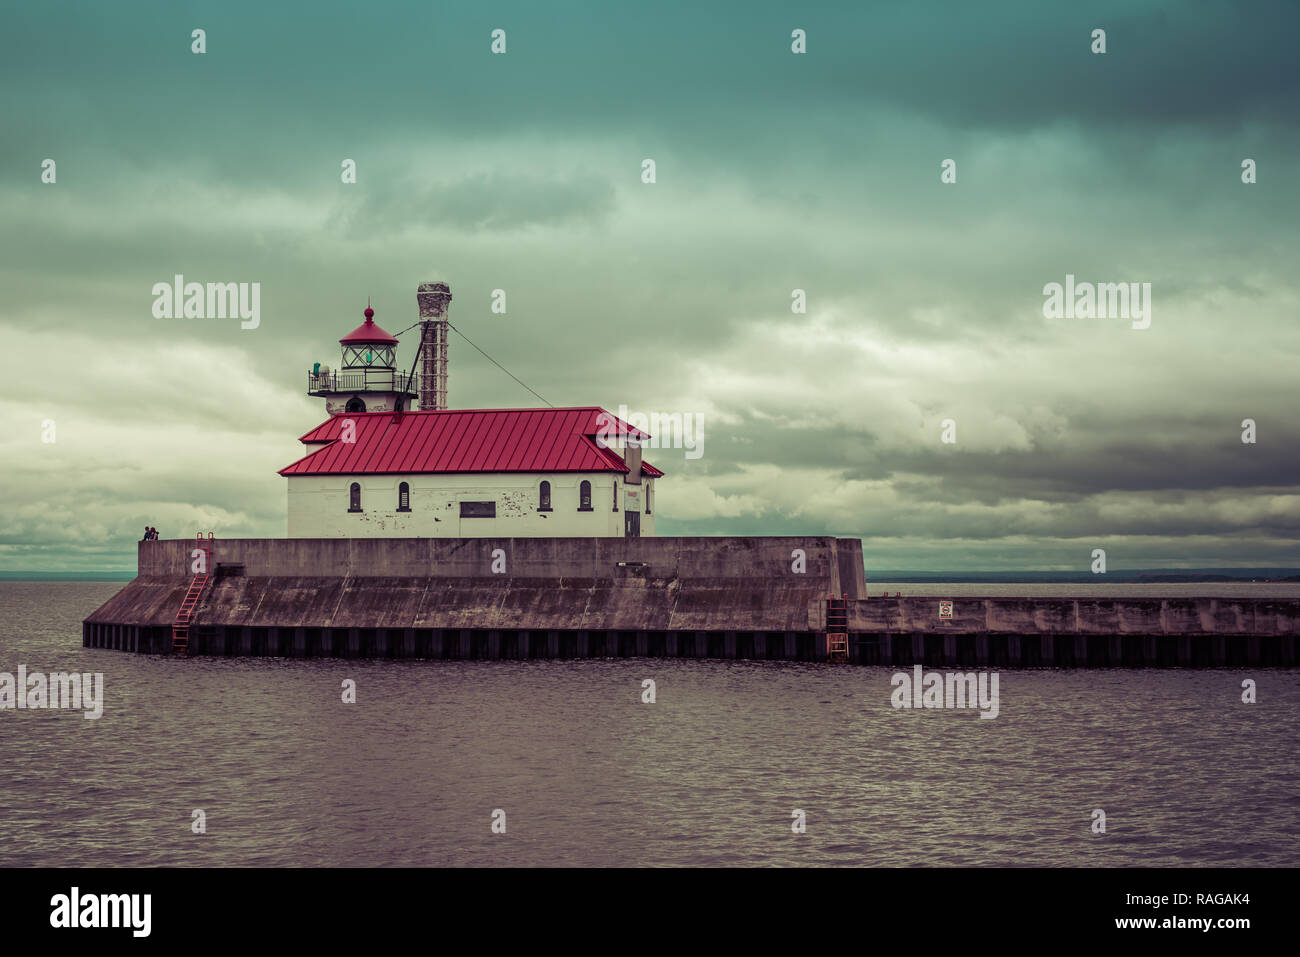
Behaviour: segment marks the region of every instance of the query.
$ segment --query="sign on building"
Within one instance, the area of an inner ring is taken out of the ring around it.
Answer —
[[[953,619],[953,601],[939,601],[939,619]]]

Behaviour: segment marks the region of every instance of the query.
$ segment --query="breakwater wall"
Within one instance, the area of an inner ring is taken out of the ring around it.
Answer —
[[[933,597],[897,597],[846,601],[845,607],[853,661],[864,664],[898,665],[1040,667],[1155,667],[1296,666],[1300,626],[1300,600],[1290,599],[1132,597],[1123,599],[1026,597],[958,598],[946,601]]]
[[[1281,599],[1163,598],[958,598],[949,606],[932,597],[866,598],[861,542],[829,537],[722,537],[716,538],[568,539],[271,539],[215,540],[208,583],[192,619],[189,653],[221,655],[453,658],[705,657],[816,661],[827,658],[828,595],[843,596],[850,661],[857,664],[998,667],[1295,666],[1300,601]],[[139,576],[84,620],[83,645],[163,655],[171,650],[171,626],[192,579],[192,541],[139,542]]]
[[[211,562],[212,576],[194,613],[190,644],[191,653],[448,657],[583,656],[647,653],[672,647],[710,657],[737,656],[746,648],[736,633],[778,635],[782,656],[815,658],[820,604],[829,594],[863,595],[865,586],[860,541],[828,537],[658,538],[628,539],[299,539],[215,540]],[[83,644],[162,654],[171,648],[171,625],[192,579],[192,541],[138,542],[138,576],[83,622]]]

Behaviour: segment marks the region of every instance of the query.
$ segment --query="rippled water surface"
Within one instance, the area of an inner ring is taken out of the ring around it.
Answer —
[[[99,671],[105,675],[105,712],[98,722],[60,711],[0,711],[0,865],[1175,865],[1300,864],[1300,673],[1293,670],[1001,672],[999,718],[980,721],[975,711],[893,710],[889,669],[782,663],[629,659],[568,662],[428,662],[153,658],[80,647],[80,620],[121,586],[116,583],[4,583],[0,585],[0,671]],[[1259,703],[1241,704],[1240,683],[1247,676],[1259,682]],[[357,682],[357,704],[342,704],[339,686],[348,677]],[[1108,815],[1105,836],[1088,830],[1095,807]],[[640,703],[643,678],[657,682],[657,703]],[[506,811],[507,834],[490,833],[493,809]],[[206,811],[208,833],[191,834],[191,812]],[[807,833],[791,833],[791,811],[806,811]]]

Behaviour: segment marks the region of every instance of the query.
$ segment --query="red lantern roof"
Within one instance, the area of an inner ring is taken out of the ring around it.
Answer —
[[[596,440],[597,434],[630,436],[647,440],[649,436],[596,406],[571,408],[427,411],[338,414],[300,438],[302,442],[321,446],[280,471],[280,475],[329,474],[393,474],[503,472],[630,472],[618,451],[605,448]],[[355,442],[340,441],[345,420],[355,424]],[[642,474],[660,478],[663,472],[643,461]]]
[[[399,343],[397,339],[375,324],[373,320],[374,312],[372,308],[368,307],[364,310],[365,322],[339,341],[343,345],[373,344],[380,345],[395,345]]]

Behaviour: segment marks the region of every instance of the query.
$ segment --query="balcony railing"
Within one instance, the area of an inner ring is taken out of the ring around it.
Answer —
[[[363,392],[388,391],[416,394],[415,377],[388,370],[375,369],[362,371],[348,372],[308,373],[307,390],[309,395],[337,392]]]

